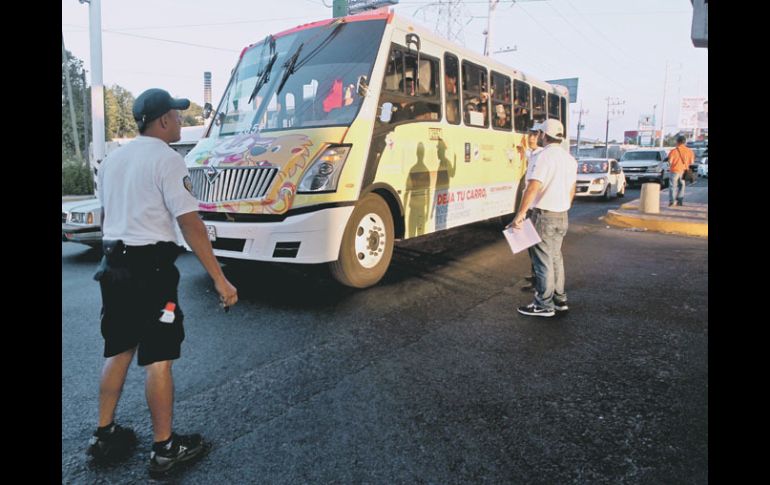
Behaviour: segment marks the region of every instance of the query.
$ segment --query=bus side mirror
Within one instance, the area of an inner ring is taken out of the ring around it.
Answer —
[[[368,80],[366,75],[360,75],[357,81],[356,90],[358,96],[365,97],[368,91]]]
[[[379,118],[381,122],[386,123],[390,123],[392,115],[393,108],[393,104],[389,102],[384,102],[381,108],[381,112]]]
[[[211,103],[206,102],[204,106],[202,114],[204,119],[208,119],[210,116],[212,112],[212,107]]]

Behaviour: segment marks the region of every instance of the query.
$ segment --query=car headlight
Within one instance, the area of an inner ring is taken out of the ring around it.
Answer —
[[[93,212],[84,213],[82,212],[71,212],[70,222],[78,224],[93,224],[94,216]]]
[[[351,146],[332,145],[328,147],[317,157],[303,176],[298,187],[298,193],[308,193],[330,191],[336,191],[341,172],[350,150]]]
[[[603,178],[599,178],[592,180],[591,184],[595,184],[602,185],[605,183],[605,179]]]

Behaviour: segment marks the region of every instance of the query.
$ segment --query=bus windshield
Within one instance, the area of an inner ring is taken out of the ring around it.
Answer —
[[[362,76],[369,80],[385,25],[385,20],[370,20],[346,23],[338,22],[298,31],[275,39],[271,37],[247,50],[234,71],[213,123],[210,137],[219,137],[245,133],[325,126],[347,126],[354,120],[363,98],[357,93],[357,81]]]

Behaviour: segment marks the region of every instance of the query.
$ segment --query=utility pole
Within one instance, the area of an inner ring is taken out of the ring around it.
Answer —
[[[665,109],[666,93],[667,81],[668,69],[669,65],[667,60],[666,67],[664,79],[663,96],[662,106],[661,121],[661,135],[658,147],[663,147],[663,144],[665,136]]]
[[[491,31],[493,13],[496,7],[500,0],[489,0],[488,14],[487,19],[487,28],[484,33],[485,35],[484,56],[489,56],[491,51],[492,36]]]
[[[349,9],[348,4],[348,0],[333,0],[333,17],[336,18],[347,16]]]
[[[68,60],[64,43],[63,32],[62,33],[62,57],[63,69],[65,73],[65,81],[70,115],[73,134],[73,142],[78,159],[83,160],[83,158],[79,146],[79,138],[77,130],[76,120],[74,106],[69,69]]]
[[[617,98],[606,98],[607,102],[606,134],[605,135],[605,158],[608,158],[608,135],[610,118],[610,114],[616,117],[624,115],[624,110],[617,110],[613,108],[610,112],[610,106],[619,106],[625,104],[625,100],[621,100]]]
[[[83,127],[84,135],[84,145],[85,157],[84,163],[88,157],[88,115],[87,92],[86,74],[84,69],[82,74],[83,90],[83,115],[84,129]]]
[[[93,158],[91,165],[96,173],[105,155],[105,129],[104,106],[104,93],[102,63],[101,22],[101,0],[79,0],[80,4],[89,3],[90,50],[91,56],[91,99]],[[100,190],[94,183],[95,191]]]
[[[575,155],[577,159],[579,157],[580,143],[580,136],[582,128],[583,128],[582,123],[582,115],[590,112],[582,108],[582,100],[581,102],[580,109],[578,112],[578,116],[577,133],[576,150]]]

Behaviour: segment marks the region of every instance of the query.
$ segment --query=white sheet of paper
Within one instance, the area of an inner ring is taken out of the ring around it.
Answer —
[[[530,219],[524,219],[521,229],[515,229],[511,227],[503,231],[503,233],[513,253],[517,253],[541,242],[541,239],[537,233]]]
[[[469,116],[470,123],[471,125],[476,126],[483,126],[484,124],[484,116],[482,112],[472,111],[470,113],[469,111],[470,118]]]

